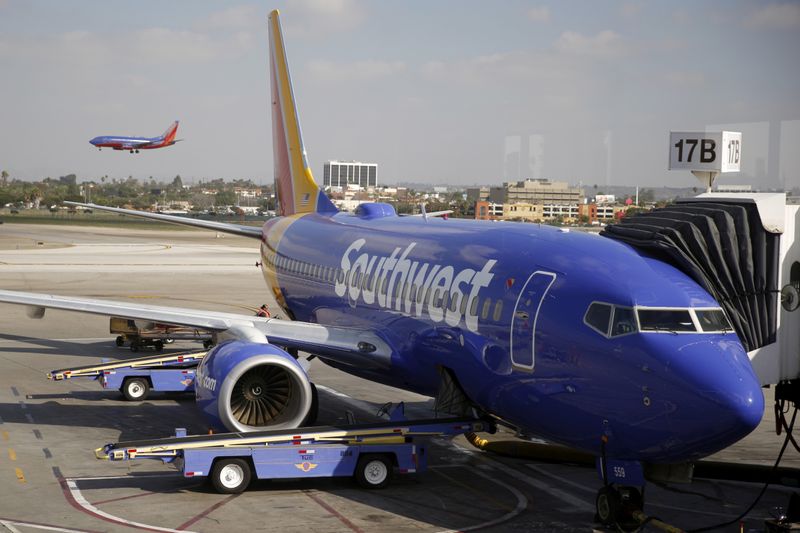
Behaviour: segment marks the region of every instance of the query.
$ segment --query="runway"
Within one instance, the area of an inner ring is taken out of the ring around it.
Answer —
[[[476,450],[462,438],[433,444],[429,472],[419,476],[397,476],[394,483],[384,491],[363,491],[347,478],[288,481],[257,481],[243,495],[219,495],[198,480],[183,478],[172,466],[145,460],[117,463],[95,460],[93,450],[109,442],[170,436],[176,427],[186,427],[191,435],[207,432],[205,422],[195,408],[192,395],[156,394],[141,404],[123,401],[117,391],[103,391],[95,381],[76,379],[52,383],[44,378],[47,370],[142,355],[115,346],[107,318],[49,310],[41,321],[28,319],[21,307],[0,304],[0,531],[275,531],[356,532],[389,531],[428,532],[451,531],[586,531],[596,527],[593,522],[595,493],[601,482],[591,468],[500,457]],[[0,286],[4,289],[137,301],[219,311],[250,313],[270,298],[259,269],[257,247],[252,240],[204,232],[66,228],[55,226],[27,226],[7,223],[0,227]],[[753,483],[697,479],[690,485],[648,486],[644,511],[685,529],[700,527],[733,519],[753,501],[763,486]],[[431,399],[351,377],[314,360],[309,374],[320,389],[320,424],[342,423],[350,411],[359,423],[377,420],[376,412],[386,401],[406,401],[410,416],[431,416]],[[782,442],[768,416],[759,430],[739,444],[713,457],[717,460],[771,464]],[[775,507],[786,507],[792,488],[777,486],[769,488],[744,525],[748,529],[760,529]],[[781,465],[799,467],[798,454],[789,448]],[[167,352],[195,348],[196,344],[176,342]],[[514,435],[504,434],[494,438],[511,439]]]

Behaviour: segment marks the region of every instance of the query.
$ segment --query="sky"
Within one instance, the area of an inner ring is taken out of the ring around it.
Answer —
[[[445,0],[436,1],[372,2],[357,0],[288,0],[254,3],[191,0],[161,1],[0,0],[0,166],[14,178],[35,180],[75,173],[81,181],[102,177],[170,180],[180,174],[185,184],[218,178],[244,178],[263,184],[272,182],[271,124],[269,111],[267,16],[271,9],[279,8],[311,172],[321,181],[323,162],[334,159],[378,163],[380,184],[403,182],[462,185],[493,185],[525,178],[543,178],[583,185],[691,186],[697,183],[687,171],[667,171],[669,131],[742,131],[742,173],[721,175],[718,184],[750,183],[759,188],[800,187],[800,1],[563,1],[553,2]],[[134,154],[93,148],[87,140],[99,135],[160,135],[174,119],[181,119],[176,146]]]

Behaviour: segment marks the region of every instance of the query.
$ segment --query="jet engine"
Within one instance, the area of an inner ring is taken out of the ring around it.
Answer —
[[[304,369],[291,355],[273,345],[239,341],[229,341],[214,347],[203,359],[197,369],[195,387],[197,404],[215,427],[237,432],[245,432],[272,429],[286,429],[301,426],[312,408],[312,386]]]

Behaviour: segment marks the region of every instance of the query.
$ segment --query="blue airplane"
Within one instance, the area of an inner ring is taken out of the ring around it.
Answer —
[[[152,138],[140,137],[118,136],[99,136],[92,139],[88,142],[101,150],[104,146],[117,150],[127,150],[131,153],[138,153],[142,149],[155,149],[173,145],[183,139],[175,139],[179,123],[179,121],[175,121],[170,126],[161,136]]]
[[[261,268],[270,291],[291,321],[94,299],[0,291],[0,301],[27,305],[41,312],[48,307],[197,327],[214,331],[220,343],[206,357],[197,371],[196,394],[198,405],[215,424],[236,431],[300,426],[313,410],[315,389],[294,354],[298,348],[341,370],[360,377],[434,397],[442,404],[450,397],[521,432],[600,456],[605,466],[616,460],[628,465],[690,462],[730,446],[756,428],[765,409],[761,388],[744,349],[719,303],[683,272],[628,245],[604,237],[533,224],[508,224],[429,217],[398,216],[388,203],[363,203],[353,214],[338,211],[314,180],[307,160],[277,10],[269,18],[274,171],[280,216],[266,222],[262,228],[90,205],[94,208],[246,236],[260,242]]]

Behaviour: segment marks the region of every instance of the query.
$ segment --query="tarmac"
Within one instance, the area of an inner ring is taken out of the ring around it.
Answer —
[[[600,528],[594,521],[594,499],[600,482],[594,469],[579,465],[500,456],[474,449],[463,437],[433,442],[427,474],[397,475],[388,489],[368,492],[346,478],[256,482],[241,495],[219,495],[199,479],[184,478],[171,466],[147,459],[124,462],[97,461],[93,450],[109,442],[171,436],[177,426],[197,435],[208,429],[189,394],[154,394],[144,403],[125,402],[118,391],[105,391],[93,380],[80,379],[52,382],[44,377],[49,370],[99,362],[101,358],[124,359],[143,355],[115,346],[107,317],[49,310],[41,320],[28,319],[23,307],[0,304],[0,531],[269,531],[292,532],[587,531]],[[270,297],[258,267],[258,246],[251,240],[212,232],[128,230],[124,228],[94,228],[9,224],[0,225],[0,285],[3,289],[100,298],[250,314]],[[647,485],[645,513],[686,530],[733,520],[757,498],[763,483],[697,478],[690,484]],[[350,413],[359,423],[381,420],[375,415],[384,403],[405,401],[409,416],[430,417],[432,399],[352,377],[313,360],[309,374],[320,390],[320,424],[343,423]],[[766,390],[767,412],[760,428],[736,445],[710,458],[736,470],[743,464],[772,465],[784,439],[775,435],[770,390]],[[793,486],[771,485],[743,523],[742,530],[762,531],[764,521],[786,509]],[[800,455],[789,445],[780,466],[800,468]],[[176,341],[164,353],[199,348],[198,343]],[[512,440],[514,435],[506,431],[489,439]],[[738,522],[719,531],[740,531]],[[643,530],[656,530],[650,523]]]

